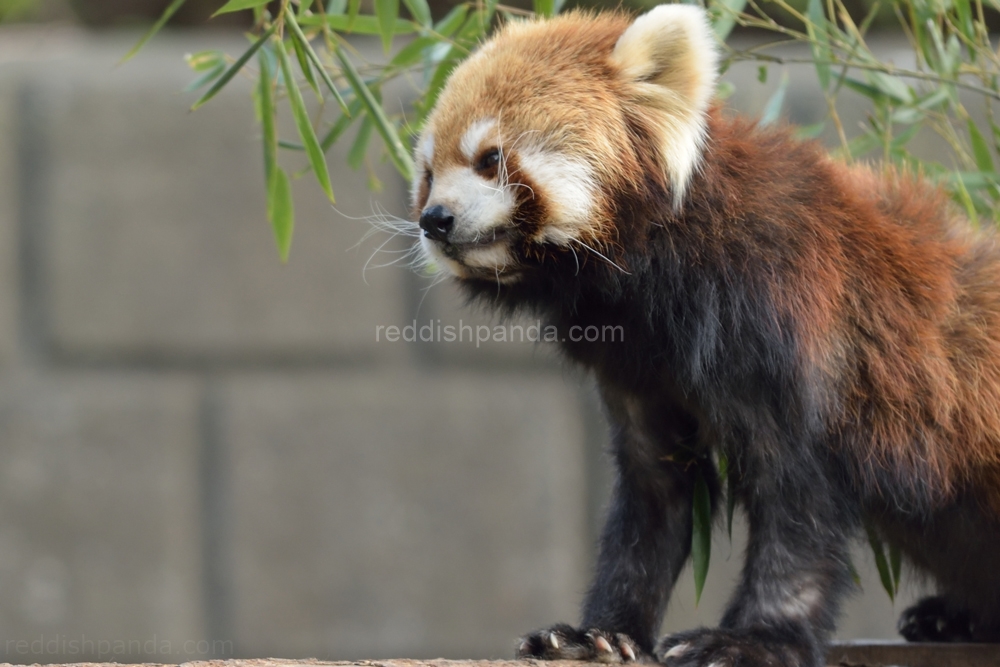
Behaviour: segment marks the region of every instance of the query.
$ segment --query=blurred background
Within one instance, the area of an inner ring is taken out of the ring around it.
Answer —
[[[349,142],[340,142],[328,155],[337,204],[332,208],[312,178],[295,181],[296,237],[288,264],[280,263],[265,215],[260,133],[250,101],[251,81],[238,81],[194,114],[185,54],[208,49],[245,50],[242,14],[205,21],[222,0],[190,1],[169,27],[127,65],[115,65],[167,3],[163,0],[4,0],[0,40],[0,660],[18,663],[97,660],[169,662],[230,657],[427,658],[511,657],[518,634],[560,620],[574,623],[591,565],[609,480],[601,412],[588,378],[561,364],[549,348],[531,343],[431,343],[375,340],[378,326],[495,324],[487,314],[463,308],[456,292],[401,267],[374,268],[406,245],[380,234],[364,240],[376,211],[406,215],[406,185],[373,153],[357,173],[346,166]],[[690,570],[681,575],[664,630],[715,623],[742,562],[743,529],[738,524],[732,542],[718,530],[705,594],[696,606]],[[860,544],[854,557],[863,585],[845,610],[840,637],[893,637],[897,614],[919,590],[912,581],[893,605],[879,584],[868,548]],[[785,110],[792,122],[814,123],[826,112],[810,68],[792,69]],[[759,115],[779,77],[760,83],[756,64],[730,69],[734,106]],[[843,113],[856,125],[865,114],[848,103]],[[357,48],[377,50],[377,44],[358,39]]]

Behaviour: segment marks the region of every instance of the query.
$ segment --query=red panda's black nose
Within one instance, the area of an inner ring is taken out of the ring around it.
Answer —
[[[454,217],[443,205],[434,205],[424,210],[421,215],[419,221],[419,225],[424,231],[425,235],[431,239],[444,242],[447,238],[454,225]]]

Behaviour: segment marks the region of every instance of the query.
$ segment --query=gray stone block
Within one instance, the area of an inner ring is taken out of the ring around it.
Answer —
[[[183,652],[185,642],[205,639],[199,588],[201,582],[198,473],[198,385],[179,377],[154,378],[148,375],[88,373],[39,377],[9,376],[0,385],[0,574],[0,657],[13,662],[49,662],[91,659],[134,661],[153,659],[172,662],[200,656]]]
[[[160,45],[149,61],[136,61],[111,72],[105,51],[85,50],[77,62],[35,66],[46,75],[36,77],[51,128],[51,195],[45,254],[52,340],[59,351],[71,357],[126,358],[312,358],[374,355],[392,350],[374,345],[374,326],[394,320],[401,307],[404,270],[363,271],[368,255],[352,249],[370,228],[369,222],[345,218],[371,215],[376,203],[392,212],[400,212],[406,188],[387,166],[377,164],[385,190],[375,195],[366,188],[367,174],[353,172],[344,165],[348,143],[333,148],[328,159],[338,200],[335,211],[309,174],[295,182],[296,231],[289,264],[280,264],[265,213],[261,148],[247,82],[239,79],[210,103],[192,114],[186,109],[194,97],[177,93],[190,74],[184,73],[181,45],[175,44],[169,63],[162,62],[167,47]],[[285,156],[290,170],[298,171],[307,164],[301,152]],[[293,130],[283,132],[284,138],[297,139]]]
[[[576,617],[589,559],[583,424],[576,393],[557,377],[447,373],[425,374],[360,374],[234,377],[226,389],[222,422],[233,472],[232,623],[238,654],[335,658],[403,656],[510,657],[517,636],[539,625]]]

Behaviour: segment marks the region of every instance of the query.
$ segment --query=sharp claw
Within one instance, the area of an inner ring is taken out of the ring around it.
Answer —
[[[559,650],[560,647],[558,639],[554,632],[549,632],[549,642],[551,646],[554,650]]]
[[[596,648],[599,652],[611,654],[613,650],[609,642],[603,637],[598,635],[594,639],[594,644]]]
[[[943,632],[946,626],[946,622],[943,618],[939,618],[936,623],[937,632],[939,633]]]
[[[525,655],[529,653],[530,645],[528,641],[524,639],[519,646],[518,651],[518,655]]]
[[[632,648],[629,644],[623,642],[620,646],[622,653],[628,662],[636,662],[636,656]]]
[[[666,652],[664,657],[667,658],[677,657],[680,656],[688,650],[689,646],[687,643],[681,643],[671,648]]]

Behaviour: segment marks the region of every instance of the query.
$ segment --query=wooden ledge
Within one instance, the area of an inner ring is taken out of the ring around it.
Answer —
[[[832,667],[1000,667],[1000,644],[910,644],[902,642],[854,642],[835,642],[828,655],[828,664]],[[348,661],[292,660],[278,659],[256,659],[252,660],[219,660],[186,662],[180,667],[579,667],[586,664],[601,664],[570,661],[505,660],[413,660],[405,659]],[[178,667],[173,664],[165,665],[157,663],[67,663],[45,667],[111,667],[116,664],[125,667]],[[0,667],[25,667],[1,662]]]

